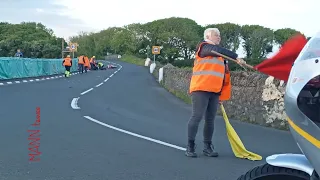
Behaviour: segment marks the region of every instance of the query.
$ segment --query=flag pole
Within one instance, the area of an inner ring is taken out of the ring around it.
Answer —
[[[224,55],[215,51],[210,51],[213,53],[224,58],[234,62],[238,63],[238,61],[234,59]],[[256,69],[252,66],[248,64],[241,64],[241,65],[239,64],[242,68],[242,66],[243,65],[251,69],[255,70]]]

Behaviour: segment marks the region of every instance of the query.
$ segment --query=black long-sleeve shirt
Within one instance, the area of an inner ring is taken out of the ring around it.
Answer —
[[[199,53],[198,55],[202,58],[209,56],[217,57],[219,56],[215,54],[210,51],[214,51],[229,57],[234,59],[238,58],[238,54],[235,53],[227,49],[220,46],[207,43],[204,43],[200,48],[198,44],[197,50],[199,47],[200,49]]]

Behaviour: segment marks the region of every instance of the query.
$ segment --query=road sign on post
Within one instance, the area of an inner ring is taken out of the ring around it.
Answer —
[[[69,48],[70,46],[70,51],[73,52],[77,52],[77,50],[78,44],[76,43],[70,43]]]
[[[152,54],[157,55],[155,54],[160,54],[160,46],[152,46]]]

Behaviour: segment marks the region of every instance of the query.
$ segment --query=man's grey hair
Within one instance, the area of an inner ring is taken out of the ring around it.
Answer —
[[[218,28],[207,28],[204,32],[204,40],[206,40],[209,35],[210,37],[212,33],[218,33],[216,34],[220,35],[220,32]]]

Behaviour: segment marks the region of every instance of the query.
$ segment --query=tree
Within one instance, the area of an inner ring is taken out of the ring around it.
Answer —
[[[7,57],[7,56],[12,57],[16,53],[17,49],[21,49],[24,53],[24,57],[35,58],[60,58],[61,54],[61,44],[62,38],[59,38],[54,35],[53,30],[46,28],[43,24],[34,22],[23,22],[19,24],[12,24],[4,22],[0,22],[0,56]]]
[[[302,33],[300,32],[290,28],[282,28],[284,29],[279,29],[274,32],[275,42],[280,45],[281,45],[291,37],[298,33]]]
[[[271,29],[258,25],[245,25],[241,27],[241,36],[244,41],[243,46],[246,52],[247,58],[254,59],[258,59],[265,58],[266,54],[272,51],[273,44],[274,38],[273,32]]]

